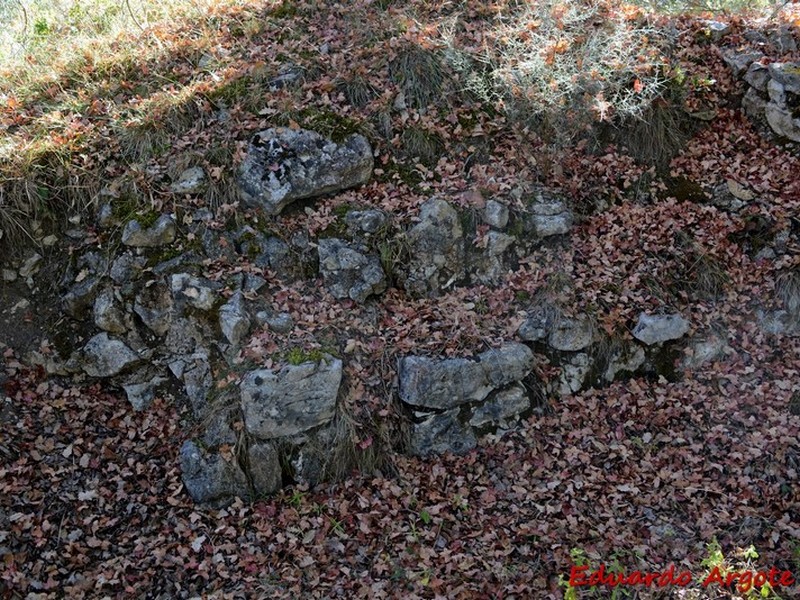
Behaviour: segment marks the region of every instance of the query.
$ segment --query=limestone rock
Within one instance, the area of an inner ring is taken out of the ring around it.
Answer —
[[[165,377],[156,377],[140,383],[128,383],[121,385],[124,391],[128,400],[135,411],[142,411],[149,407],[153,400],[158,386],[167,381]]]
[[[420,356],[406,356],[399,361],[399,391],[401,400],[411,406],[441,410],[453,408],[466,403],[483,401],[493,391],[514,382],[523,380],[533,368],[533,353],[526,345],[515,343],[510,343],[500,348],[490,350],[479,355],[477,359],[455,358],[439,360]]]
[[[331,357],[327,357],[319,362],[307,362],[297,365],[288,365],[277,371],[266,369],[251,371],[244,376],[240,385],[242,407],[246,429],[251,435],[263,440],[295,435],[329,422],[333,416],[342,375],[342,361]]]
[[[531,203],[528,209],[531,213],[528,218],[528,227],[536,237],[542,238],[570,233],[574,218],[572,212],[562,200],[546,195],[540,194],[535,201]]]
[[[250,493],[246,475],[234,460],[227,460],[219,454],[206,453],[193,441],[187,440],[180,449],[180,462],[183,482],[189,494],[195,502],[206,503],[227,499],[236,496],[248,498]]]
[[[206,179],[204,170],[200,167],[193,167],[183,171],[170,186],[170,191],[177,194],[194,194],[202,191],[205,186]]]
[[[492,227],[499,229],[505,228],[509,220],[509,209],[503,204],[494,200],[489,200],[486,204],[483,213],[483,219],[485,223]]]
[[[298,199],[313,197],[350,188],[367,182],[371,176],[373,165],[372,149],[365,137],[356,134],[349,136],[340,144],[324,138],[316,132],[301,129],[275,128],[259,132],[252,138],[247,155],[240,169],[239,182],[244,198],[248,204],[262,208],[270,215],[279,214],[285,206]]]
[[[115,298],[112,288],[105,288],[96,298],[94,304],[94,322],[96,326],[110,333],[119,334],[123,334],[127,329],[125,322],[125,315]]]
[[[62,305],[64,312],[73,318],[80,320],[84,319],[90,307],[92,307],[99,289],[100,280],[95,277],[89,277],[79,282],[74,284],[62,298]]]
[[[761,52],[747,52],[743,53],[735,50],[731,50],[723,53],[723,60],[731,69],[735,77],[741,77],[747,70],[752,63],[761,59],[765,55]]]
[[[567,318],[559,319],[554,325],[548,337],[548,344],[556,350],[573,352],[582,350],[590,346],[593,341],[594,333],[594,328],[590,320],[584,316],[580,318]]]
[[[83,348],[81,366],[88,375],[95,377],[110,377],[141,361],[139,355],[132,350],[122,341],[111,338],[104,332],[91,338]]]
[[[34,252],[28,256],[19,269],[19,275],[24,279],[32,276],[39,270],[43,257],[39,254]]]
[[[176,226],[174,220],[168,215],[161,215],[152,226],[146,229],[135,219],[128,222],[123,230],[122,237],[122,243],[127,246],[136,247],[156,247],[165,245],[171,243],[175,240],[176,232]]]
[[[425,457],[441,454],[448,451],[457,454],[462,454],[474,449],[477,443],[475,434],[471,428],[460,421],[458,409],[452,409],[439,414],[429,416],[420,422],[412,425],[409,447],[410,452],[415,455]]]
[[[126,253],[118,257],[112,264],[109,274],[112,280],[116,283],[121,285],[129,283],[138,277],[140,273],[146,264],[146,258],[139,256],[135,256]]]
[[[585,352],[567,356],[560,366],[562,370],[558,390],[560,395],[568,395],[579,392],[585,386],[587,378],[592,370],[592,362],[589,356]]]
[[[667,341],[678,339],[683,336],[689,331],[690,323],[679,314],[661,315],[648,315],[643,313],[639,315],[637,324],[632,333],[635,338],[648,345],[658,344]]]
[[[271,494],[279,490],[282,484],[282,471],[278,453],[273,445],[267,442],[252,443],[248,449],[249,471],[253,484],[254,491],[257,496],[263,496]]]
[[[556,321],[556,315],[544,306],[538,306],[531,311],[526,319],[520,326],[517,332],[521,339],[526,341],[535,342],[542,340],[549,335]]]
[[[504,254],[516,241],[515,237],[496,231],[490,231],[486,234],[485,241],[485,247],[481,249],[481,253],[475,258],[471,268],[472,273],[476,282],[488,285],[497,284],[508,271],[503,261]]]
[[[348,297],[359,303],[365,302],[368,296],[382,293],[386,288],[386,278],[378,257],[363,254],[353,247],[340,239],[330,238],[320,240],[318,248],[319,255],[320,271],[327,287],[333,296],[340,299]]]
[[[420,212],[420,222],[408,231],[407,238],[411,256],[409,263],[409,271],[405,286],[406,291],[415,296],[435,295],[453,283],[465,277],[465,251],[463,231],[458,212],[447,202],[438,198],[432,198],[422,205]]]
[[[220,309],[219,314],[219,322],[221,331],[230,344],[235,348],[239,346],[243,338],[248,332],[250,328],[250,318],[246,309],[244,300],[244,296],[241,291],[237,291],[231,297]]]
[[[346,214],[345,219],[349,234],[355,237],[359,237],[377,233],[389,223],[389,216],[383,211],[375,209],[369,209],[367,210],[351,210]]]
[[[171,276],[171,290],[176,304],[182,304],[186,303],[198,309],[206,311],[211,310],[217,302],[218,298],[216,291],[222,287],[219,283],[213,282],[206,279],[192,276],[187,273],[179,273]]]
[[[633,343],[615,348],[609,357],[604,375],[604,379],[608,382],[614,381],[621,372],[633,373],[644,365],[646,358],[644,350],[641,346]]]
[[[158,336],[164,335],[170,328],[172,317],[173,301],[170,288],[162,281],[154,281],[140,289],[136,296],[134,303],[134,312],[141,318],[143,323]]]
[[[522,385],[514,384],[508,388],[499,391],[482,405],[474,408],[468,424],[473,427],[484,427],[488,425],[499,425],[507,427],[510,422],[530,408],[530,400]]]

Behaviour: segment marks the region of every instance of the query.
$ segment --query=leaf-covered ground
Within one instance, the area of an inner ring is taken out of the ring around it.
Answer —
[[[798,265],[800,248],[790,247],[779,258],[757,257],[762,238],[793,229],[800,206],[800,161],[795,150],[764,140],[737,108],[743,85],[734,81],[700,21],[679,18],[676,64],[702,84],[688,89],[687,108],[716,111],[715,119],[695,132],[664,174],[640,165],[619,146],[560,148],[505,120],[500,111],[459,94],[459,80],[425,81],[442,92],[429,107],[414,106],[413,88],[405,88],[407,107],[397,109],[399,55],[437,48],[437,29],[455,12],[450,3],[351,3],[312,10],[304,2],[219,8],[202,23],[177,22],[141,39],[138,57],[121,42],[117,60],[84,54],[55,77],[43,76],[0,89],[3,147],[20,150],[3,158],[3,186],[8,199],[34,181],[68,204],[108,183],[107,198],[147,198],[144,208],[187,214],[195,207],[214,207],[220,227],[256,224],[283,232],[318,235],[336,224],[340,206],[376,206],[407,219],[432,194],[442,195],[468,211],[478,211],[489,197],[500,197],[514,209],[520,183],[541,182],[564,193],[582,216],[567,245],[532,250],[501,286],[456,288],[436,299],[412,300],[395,287],[363,307],[334,300],[316,278],[292,283],[263,272],[272,309],[292,313],[296,327],[287,334],[256,330],[240,360],[269,364],[277,352],[292,347],[335,349],[346,361],[346,408],[358,422],[356,446],[369,454],[398,434],[393,375],[396,357],[411,351],[441,356],[467,356],[511,338],[535,299],[555,299],[567,310],[589,312],[607,334],[624,341],[640,311],[670,307],[691,319],[694,333],[717,332],[729,341],[726,356],[668,381],[636,379],[572,396],[548,398],[518,430],[497,439],[490,436],[468,455],[422,460],[391,454],[379,469],[310,490],[292,486],[275,498],[213,510],[195,507],[182,488],[176,450],[193,427],[187,409],[174,397],[159,398],[145,413],[134,413],[121,395],[94,384],[50,379],[5,351],[5,396],[0,409],[0,593],[8,598],[113,597],[191,598],[563,598],[559,580],[578,559],[640,571],[664,570],[672,562],[701,580],[713,538],[733,562],[738,549],[756,546],[758,567],[787,569],[800,578],[800,345],[795,337],[763,334],[756,313],[781,306],[775,292],[777,277]],[[237,206],[231,180],[252,131],[292,123],[337,133],[354,125],[369,134],[377,153],[375,178],[366,185],[270,220]],[[205,196],[177,197],[167,191],[171,179],[189,163],[204,166],[212,182]],[[756,198],[743,213],[724,211],[701,196],[720,185],[741,186]],[[462,47],[481,46],[489,8],[463,9]],[[303,72],[300,86],[268,87],[286,62]],[[243,261],[206,265],[211,278],[256,268]],[[70,251],[112,244],[119,232],[94,232]],[[625,589],[631,598],[678,595],[680,590]],[[736,18],[729,43],[745,46],[746,23]],[[698,284],[699,264],[709,265],[710,285]],[[543,357],[536,369],[544,379],[556,376]],[[687,179],[700,187],[687,195],[676,182]],[[798,586],[776,590],[785,599],[800,594]],[[769,222],[769,235],[750,225]]]

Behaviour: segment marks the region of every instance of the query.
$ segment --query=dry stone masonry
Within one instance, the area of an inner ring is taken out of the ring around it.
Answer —
[[[251,204],[262,208],[269,214],[278,214],[290,203],[299,199],[313,197],[353,187],[367,182],[371,176],[373,165],[372,149],[364,137],[356,134],[349,136],[340,145],[314,132],[300,129],[278,128],[261,131],[252,138],[247,157],[240,169],[240,183],[245,199]]]
[[[44,360],[49,371],[102,378],[123,390],[134,410],[146,410],[157,396],[172,392],[185,400],[199,432],[181,446],[180,463],[187,492],[198,502],[220,504],[236,496],[251,498],[273,493],[288,482],[316,483],[330,476],[333,457],[353,441],[343,431],[342,401],[350,384],[345,377],[346,352],[280,352],[259,365],[243,361],[241,351],[260,328],[285,336],[304,327],[287,313],[276,311],[268,300],[271,279],[318,278],[335,299],[370,306],[392,285],[415,297],[434,297],[462,284],[496,285],[535,244],[567,244],[574,219],[566,201],[540,186],[523,186],[508,198],[491,198],[478,210],[463,210],[443,196],[426,199],[412,219],[398,223],[387,213],[367,206],[353,207],[342,214],[334,235],[322,233],[315,239],[303,231],[288,238],[249,224],[230,232],[212,225],[212,214],[201,208],[177,220],[172,214],[151,215],[115,224],[112,210],[100,209],[104,227],[120,226],[122,244],[111,257],[90,252],[77,258],[66,276],[62,310],[87,328],[82,346],[61,360]],[[537,409],[540,399],[549,394],[568,394],[634,374],[670,374],[691,324],[679,315],[641,315],[630,340],[609,340],[589,315],[565,315],[559,306],[533,302],[515,339],[471,357],[446,358],[409,353],[398,358],[396,399],[408,423],[408,451],[421,457],[444,452],[464,453],[475,447],[481,434],[502,434]],[[372,150],[363,138],[354,135],[337,144],[309,130],[271,129],[255,135],[239,177],[244,199],[273,216],[294,201],[346,189],[368,181],[372,168]],[[725,340],[694,335],[689,352],[695,365],[725,355]],[[202,170],[186,169],[172,183],[174,193],[189,193],[205,182]],[[546,385],[534,372],[537,353],[561,369],[561,378]],[[236,267],[245,261],[262,272],[217,269],[213,280],[205,267],[211,262]],[[195,240],[190,249],[177,254],[171,250],[177,238]],[[33,276],[40,258],[23,267]]]

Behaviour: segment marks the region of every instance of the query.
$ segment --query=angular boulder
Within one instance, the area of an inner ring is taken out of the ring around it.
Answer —
[[[365,302],[368,296],[382,293],[386,288],[387,284],[385,275],[378,257],[363,254],[353,247],[340,239],[329,238],[320,240],[318,246],[320,269],[326,286],[334,297],[341,299],[348,297],[357,302],[361,303]]]
[[[441,454],[448,451],[457,454],[463,454],[476,447],[477,441],[474,431],[459,420],[459,409],[452,409],[440,414],[436,414],[429,416],[413,426],[409,441],[409,450],[412,454],[423,457]]]
[[[104,332],[91,338],[83,348],[82,355],[81,367],[89,376],[105,378],[116,375],[141,360],[138,354],[121,341],[110,337]]]
[[[644,313],[639,315],[637,324],[632,333],[635,338],[647,345],[657,344],[672,340],[678,339],[686,334],[690,328],[690,323],[679,314],[661,315],[648,315]]]
[[[342,361],[329,356],[318,362],[307,362],[297,365],[288,365],[279,370],[261,369],[249,372],[244,376],[240,385],[242,411],[247,432],[257,438],[263,440],[296,435],[329,422],[334,414],[337,396],[342,377]]]
[[[299,199],[314,197],[342,190],[366,183],[371,176],[373,165],[372,150],[367,140],[361,135],[353,134],[338,144],[313,131],[287,128],[274,128],[257,133],[251,140],[247,155],[240,168],[239,183],[245,201],[252,206],[263,208],[268,214],[277,215],[290,203]]]
[[[156,247],[168,244],[175,240],[176,232],[176,225],[173,219],[168,215],[161,215],[152,226],[145,228],[136,220],[132,220],[128,222],[123,230],[122,237],[122,243],[127,246],[136,247]]]
[[[421,221],[408,231],[407,240],[411,257],[409,261],[409,270],[405,285],[406,291],[415,296],[434,295],[454,282],[465,278],[465,250],[463,230],[458,212],[447,202],[438,198],[432,198],[422,205],[419,217]]]
[[[510,343],[500,348],[484,352],[475,359],[455,358],[439,360],[420,356],[408,356],[401,359],[399,365],[399,392],[401,400],[410,406],[439,410],[450,409],[467,403],[484,401],[493,391],[525,378],[532,370],[534,357],[532,351],[524,344]]]
[[[219,322],[221,331],[230,344],[235,348],[239,346],[242,340],[249,330],[251,323],[250,318],[245,306],[243,291],[236,291],[225,304],[220,307],[219,316]]]
[[[247,498],[251,495],[246,475],[235,460],[226,460],[221,454],[204,452],[194,441],[187,440],[180,449],[180,463],[184,485],[194,501],[200,503],[208,503],[228,499],[235,496]]]

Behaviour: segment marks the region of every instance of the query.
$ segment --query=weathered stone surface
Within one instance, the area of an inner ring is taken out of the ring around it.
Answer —
[[[201,310],[211,310],[217,302],[218,298],[216,291],[222,287],[219,283],[213,282],[206,279],[192,276],[187,273],[180,273],[171,276],[171,289],[175,302],[179,304],[187,303],[192,306]]]
[[[517,332],[521,339],[527,341],[534,342],[542,340],[548,336],[552,329],[556,320],[556,316],[553,311],[549,310],[543,306],[538,306],[531,311],[526,319],[520,326]]]
[[[220,309],[219,314],[219,322],[221,331],[230,344],[234,347],[238,347],[250,328],[250,318],[245,306],[244,296],[241,291],[237,291],[230,298]]]
[[[533,366],[533,353],[526,345],[515,343],[510,343],[500,348],[490,350],[479,355],[476,359],[456,358],[439,360],[420,356],[406,356],[399,361],[399,378],[400,398],[409,405],[440,410],[456,407],[465,403],[483,401],[492,391],[525,378],[530,372]]]
[[[72,286],[68,292],[62,297],[62,307],[65,313],[74,318],[80,320],[84,319],[90,307],[92,307],[99,289],[100,280],[95,277],[89,277]]]
[[[689,331],[690,323],[679,314],[663,315],[648,315],[643,313],[639,315],[637,324],[632,333],[635,338],[648,345],[658,344],[666,341],[678,339],[683,336]]]
[[[569,351],[571,352],[583,350],[592,344],[594,335],[594,328],[591,321],[585,317],[577,318],[563,318],[558,320],[554,325],[548,337],[548,344],[553,348],[560,351]]]
[[[528,218],[529,227],[536,236],[542,238],[570,233],[574,218],[572,212],[563,201],[544,195],[538,197],[528,208],[531,214]]]
[[[279,490],[282,484],[282,471],[278,453],[273,445],[267,442],[252,443],[248,449],[249,471],[253,484],[254,491],[257,496],[263,496],[271,494]]]
[[[483,213],[483,219],[485,223],[492,227],[499,229],[505,228],[509,220],[509,209],[503,204],[494,200],[489,200],[486,204]]]
[[[158,336],[164,335],[169,330],[172,320],[173,299],[170,288],[163,281],[154,281],[149,285],[145,286],[137,293],[134,304],[134,312],[141,318],[143,323]]]
[[[236,496],[245,498],[249,497],[250,493],[246,475],[235,461],[229,461],[218,454],[209,454],[200,449],[195,442],[188,440],[181,446],[180,459],[183,482],[188,492],[195,502],[207,503],[230,498]]]
[[[43,257],[39,254],[34,252],[27,257],[19,269],[19,275],[23,278],[27,278],[35,274],[40,268]]]
[[[208,410],[208,395],[213,386],[213,382],[208,353],[205,348],[198,348],[198,351],[188,356],[176,360],[169,364],[170,370],[183,381],[186,393],[196,417],[201,418],[206,417]]]
[[[361,303],[365,302],[368,296],[382,293],[386,288],[386,278],[378,257],[363,254],[349,244],[337,238],[328,238],[319,240],[318,250],[320,271],[324,279],[326,286],[334,297],[341,299],[348,297],[357,302]]]
[[[170,186],[170,191],[177,194],[192,194],[202,192],[206,183],[205,171],[200,167],[193,167],[183,171]]]
[[[604,375],[604,379],[608,382],[614,381],[620,373],[633,373],[644,365],[646,358],[644,350],[641,346],[634,344],[628,344],[619,347],[613,350],[609,358]]]
[[[495,231],[489,231],[486,235],[485,242],[485,246],[474,261],[471,268],[475,282],[490,285],[498,283],[506,273],[507,269],[503,262],[503,255],[516,241],[515,237]]]
[[[345,218],[349,234],[356,237],[377,233],[389,223],[389,216],[383,211],[375,209],[369,209],[367,210],[352,210],[347,213]]]
[[[742,101],[743,110],[752,119],[758,122],[766,122],[770,129],[779,136],[795,141],[800,141],[800,119],[797,115],[796,108],[800,102],[800,63],[783,63],[775,62],[764,65],[759,62],[753,62],[748,65],[744,80],[750,85]]]
[[[247,155],[240,169],[239,180],[244,199],[248,204],[262,208],[269,214],[278,214],[290,203],[299,199],[313,197],[353,187],[367,182],[371,176],[373,165],[372,149],[366,139],[359,135],[351,135],[340,144],[324,138],[313,131],[282,128],[261,131],[252,138]]]
[[[706,20],[702,22],[705,26],[706,30],[712,39],[715,42],[720,40],[731,32],[731,25],[720,21],[712,20]]]
[[[781,63],[776,62],[768,64],[769,75],[775,82],[781,85],[784,91],[794,94],[800,94],[800,63],[793,62]]]
[[[89,375],[95,377],[110,377],[119,373],[131,366],[140,362],[140,357],[123,342],[109,337],[105,332],[91,338],[83,348],[82,353],[81,367]]]
[[[110,333],[119,334],[123,334],[127,329],[125,322],[125,315],[115,298],[112,288],[107,288],[98,294],[94,302],[94,322],[97,327]]]
[[[429,416],[420,422],[413,424],[409,442],[409,449],[412,454],[424,457],[441,454],[448,451],[457,454],[462,454],[474,449],[477,443],[475,434],[471,428],[460,421],[458,409],[452,409],[440,414]]]
[[[742,108],[747,116],[756,121],[765,121],[765,115],[767,104],[767,100],[762,97],[755,88],[749,88],[746,92],[742,100]]]
[[[748,68],[743,78],[750,86],[763,93],[767,93],[767,84],[770,78],[770,72],[769,67],[758,62],[753,62]]]
[[[156,377],[147,381],[139,383],[131,383],[123,384],[122,387],[126,394],[128,400],[135,411],[142,411],[149,407],[154,399],[156,388],[167,380],[162,377]]]
[[[684,357],[682,361],[682,367],[688,369],[696,369],[709,362],[723,359],[731,350],[726,338],[720,334],[710,333],[702,337],[699,337],[690,341],[684,353]]]
[[[171,243],[175,240],[176,232],[176,226],[174,220],[168,215],[161,215],[151,227],[144,229],[137,220],[132,220],[127,223],[122,233],[122,243],[127,246],[136,247],[156,247],[165,245]]]
[[[123,254],[114,261],[111,267],[109,274],[113,281],[118,284],[126,284],[137,278],[144,267],[146,263],[146,258],[129,254]]]
[[[280,334],[285,334],[290,332],[294,327],[294,321],[289,313],[280,313],[273,315],[265,312],[262,316],[263,322],[273,331]]]
[[[328,357],[319,362],[308,362],[297,365],[287,365],[279,371],[261,369],[247,373],[240,384],[242,409],[247,432],[260,439],[270,439],[298,434],[328,422],[333,416],[342,375],[342,361]]]
[[[729,66],[736,77],[742,76],[753,62],[761,59],[765,55],[761,52],[747,52],[743,53],[735,50],[731,50],[723,53],[723,61]]]
[[[523,386],[514,384],[510,388],[499,391],[482,405],[474,408],[468,424],[473,427],[500,426],[506,427],[518,416],[530,408],[530,400]]]
[[[767,121],[774,132],[781,136],[796,142],[800,142],[800,118],[794,118],[792,113],[786,106],[785,101],[782,105],[775,102],[769,102],[765,109],[765,116]]]
[[[585,353],[579,353],[567,356],[561,364],[562,370],[558,390],[560,395],[568,395],[579,392],[584,386],[593,366],[590,357]]]
[[[463,231],[458,213],[450,204],[438,198],[432,198],[422,205],[420,212],[420,221],[406,233],[411,257],[409,263],[409,271],[405,286],[406,291],[413,295],[419,296],[434,295],[455,282],[465,277],[465,251]]]

